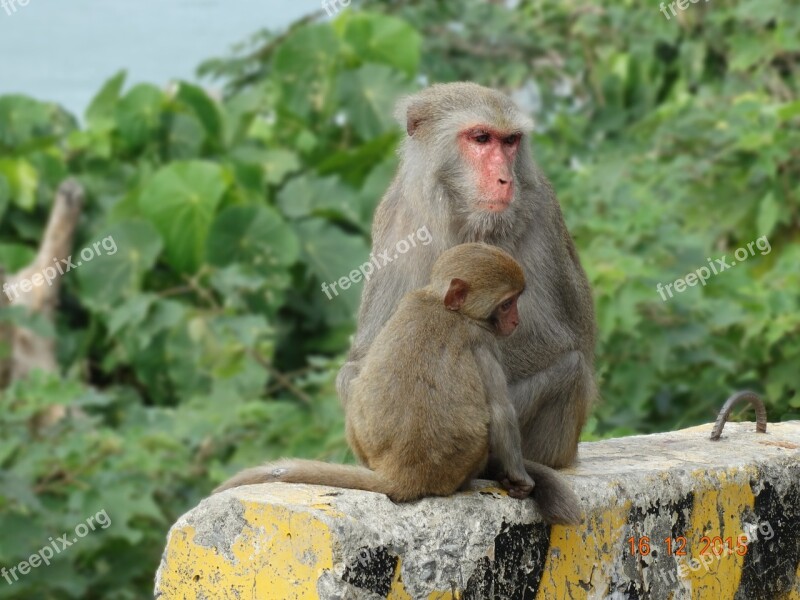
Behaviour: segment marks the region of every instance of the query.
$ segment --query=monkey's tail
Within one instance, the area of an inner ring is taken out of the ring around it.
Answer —
[[[375,471],[359,466],[331,464],[318,461],[299,459],[281,459],[281,460],[241,471],[215,489],[213,493],[218,493],[225,490],[245,485],[274,482],[313,484],[383,493],[392,496],[395,491],[393,486]]]
[[[525,459],[525,469],[534,480],[535,484],[531,497],[536,501],[545,521],[554,524],[577,524],[581,522],[581,513],[579,499],[561,475],[551,468]]]

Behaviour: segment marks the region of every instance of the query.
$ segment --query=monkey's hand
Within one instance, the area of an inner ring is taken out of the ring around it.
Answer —
[[[519,499],[527,498],[532,492],[535,486],[533,479],[524,471],[517,475],[508,474],[500,478],[500,483],[507,491],[509,496]]]

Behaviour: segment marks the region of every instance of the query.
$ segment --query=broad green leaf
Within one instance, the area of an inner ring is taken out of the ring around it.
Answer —
[[[139,205],[143,215],[160,231],[165,243],[167,257],[172,267],[181,272],[195,272],[205,256],[206,239],[217,208],[229,184],[225,171],[218,165],[208,162],[192,161],[173,163],[161,169],[142,190],[139,200]]]
[[[263,183],[276,185],[281,183],[287,175],[299,169],[301,165],[296,153],[286,149],[272,149],[268,150],[252,146],[243,146],[235,149],[231,152],[231,156],[238,162],[258,166],[263,172]]]
[[[155,134],[161,126],[162,109],[164,102],[164,94],[158,87],[148,84],[139,84],[132,88],[117,104],[115,110],[115,118],[123,146],[132,150],[137,150],[149,143],[155,143]]]
[[[317,169],[320,175],[336,174],[345,182],[357,188],[362,186],[369,173],[382,161],[389,159],[396,160],[396,151],[400,133],[394,129],[378,137],[371,139],[365,143],[329,155],[318,165]],[[383,194],[382,190],[379,195]]]
[[[369,246],[362,236],[350,235],[321,219],[309,219],[296,224],[296,229],[301,241],[301,247],[310,272],[315,276],[317,297],[331,312],[331,317],[337,320],[342,320],[355,315],[360,299],[360,291],[364,282],[350,283],[349,275],[369,259]],[[323,289],[323,283],[327,286],[328,292]],[[341,283],[345,283],[346,289],[342,289]]]
[[[224,119],[227,125],[225,144],[231,146],[241,141],[249,126],[258,115],[261,110],[275,104],[275,92],[268,94],[265,90],[265,86],[247,87],[226,99],[222,106],[225,115]]]
[[[175,114],[170,121],[168,137],[168,147],[170,156],[174,160],[190,160],[201,154],[207,134],[200,120],[194,114]]]
[[[121,70],[105,82],[99,92],[95,95],[85,113],[85,118],[90,126],[98,125],[100,121],[104,121],[113,118],[115,109],[127,75],[125,70]]]
[[[262,205],[229,206],[219,213],[213,224],[208,239],[206,251],[207,259],[210,264],[223,267],[237,262],[250,264],[259,269],[271,270],[279,266],[287,266],[296,262],[299,252],[299,244],[295,234],[276,210]]]
[[[0,96],[0,152],[5,148],[19,151],[25,147],[42,141],[61,133],[65,133],[64,124],[59,117],[59,109],[56,105],[43,103],[23,95]]]
[[[186,315],[186,307],[177,301],[168,299],[160,299],[154,294],[144,294],[130,296],[112,309],[107,319],[109,336],[115,337],[121,334],[125,336],[124,342],[133,356],[140,355],[148,350],[152,344],[153,338],[163,331],[168,331],[179,325]]]
[[[352,11],[335,23],[344,39],[351,45],[355,55],[363,62],[381,63],[401,70],[410,76],[415,74],[419,66],[421,51],[422,37],[411,25],[397,17]]]
[[[180,82],[178,90],[177,99],[191,108],[204,127],[208,138],[216,145],[222,144],[223,135],[223,117],[218,105],[207,94],[204,90],[197,86],[184,82]]]
[[[234,391],[244,389],[250,395],[262,390],[267,378],[267,373],[252,356],[251,350],[255,350],[268,359],[272,354],[272,344],[273,330],[263,315],[251,315],[235,316],[221,315],[210,319],[198,317],[188,322],[187,326],[171,332],[167,341],[167,368],[171,379],[180,393],[187,395],[210,392],[212,387],[222,385]]]
[[[39,177],[37,171],[32,164],[23,158],[17,159],[0,159],[0,173],[9,184],[12,202],[19,207],[27,211],[32,210],[36,202],[36,192],[39,181]]]
[[[335,108],[332,103],[332,88],[341,49],[341,43],[329,26],[320,24],[300,28],[293,32],[276,50],[273,63],[274,75],[277,79],[282,97],[281,105],[283,109],[306,119],[313,113],[332,112]]]
[[[286,176],[300,168],[300,163],[295,153],[284,149],[267,150],[263,158],[263,165],[265,172],[267,183],[274,184],[280,184]]]
[[[775,48],[769,44],[765,44],[763,40],[748,34],[743,35],[738,35],[734,38],[735,42],[731,47],[730,62],[730,68],[734,71],[743,71],[766,59],[775,52]]]
[[[139,294],[124,300],[112,308],[107,320],[109,336],[115,336],[125,327],[136,327],[140,325],[147,315],[156,298],[153,294]]]
[[[342,74],[339,80],[338,97],[347,118],[361,138],[367,140],[380,135],[390,129],[396,127],[393,117],[393,108],[398,98],[413,91],[413,87],[402,74],[388,67],[380,65],[368,64],[354,71],[348,71]]]
[[[339,181],[338,177],[332,176],[321,178],[302,176],[293,179],[283,187],[278,196],[278,204],[285,215],[291,218],[297,218],[309,216],[334,216],[347,219],[355,224],[360,224],[359,207],[356,192]]]
[[[104,246],[100,246],[101,252],[77,268],[77,272],[84,303],[97,310],[109,310],[121,300],[140,290],[141,283],[144,276],[153,266],[163,247],[161,236],[150,223],[140,220],[129,220],[116,223],[107,230],[103,238],[113,240],[113,244],[106,244],[109,248],[116,246],[117,250],[110,255]]]

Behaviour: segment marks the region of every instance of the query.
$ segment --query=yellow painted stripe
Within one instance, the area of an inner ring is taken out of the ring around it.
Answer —
[[[613,508],[592,516],[589,522],[578,526],[555,526],[551,527],[550,550],[546,562],[542,580],[536,597],[540,600],[552,600],[564,598],[585,598],[587,582],[595,589],[603,589],[605,579],[599,564],[609,564],[621,559],[623,550],[622,538],[631,506],[630,502],[625,502]]]
[[[798,568],[795,577],[795,583],[796,589],[788,594],[788,600],[800,600],[800,564],[798,564]]]
[[[460,590],[456,590],[455,593],[450,591],[444,592],[432,592],[427,598],[427,600],[460,600],[462,594]]]
[[[402,566],[402,559],[398,558],[393,580],[389,593],[387,596],[387,600],[413,600],[406,590],[401,578]]]
[[[168,567],[163,569],[160,589],[162,593],[161,600],[183,600],[187,597],[247,600],[301,600],[318,598],[317,581],[324,571],[333,568],[332,552],[333,544],[331,531],[325,524],[310,514],[292,510],[283,506],[242,501],[246,526],[231,547],[232,561],[213,548],[204,547],[195,541],[196,531],[190,525],[174,530],[165,552]]]
[[[745,510],[754,506],[754,498],[747,478],[741,472],[729,475],[718,473],[720,484],[717,489],[708,489],[695,494],[694,505],[687,533],[687,556],[679,558],[679,565],[686,563],[687,567],[679,570],[679,574],[689,583],[693,600],[704,600],[711,598],[733,598],[739,586],[745,558],[737,553],[738,536],[745,534],[741,518]],[[724,540],[730,536],[733,552],[717,543],[716,548],[720,555],[716,555],[704,537],[713,540],[716,536]],[[704,477],[703,472],[697,472],[694,477]]]

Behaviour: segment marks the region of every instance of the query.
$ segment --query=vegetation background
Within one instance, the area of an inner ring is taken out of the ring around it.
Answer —
[[[553,182],[595,292],[599,326],[597,369],[603,396],[586,430],[585,439],[668,430],[709,421],[730,392],[744,387],[765,393],[771,420],[800,418],[800,397],[795,395],[800,359],[800,126],[800,6],[795,0],[698,1],[668,20],[653,2],[548,0],[511,2],[363,0],[329,19],[323,10],[282,32],[258,32],[230,57],[207,61],[200,71],[224,83],[225,97],[216,100],[194,84],[179,82],[167,91],[151,85],[125,86],[125,72],[107,80],[81,121],[54,104],[19,96],[0,96],[0,263],[13,272],[32,259],[59,181],[72,174],[86,186],[89,196],[75,250],[112,235],[119,249],[66,275],[55,329],[17,311],[3,311],[2,318],[56,336],[62,373],[15,382],[0,399],[0,564],[9,568],[104,508],[112,522],[10,586],[0,579],[0,598],[104,598],[118,600],[148,597],[168,527],[233,470],[284,454],[349,461],[333,380],[353,332],[360,285],[328,301],[319,286],[349,273],[369,256],[371,215],[396,166],[395,150],[402,133],[391,117],[394,100],[432,81],[472,80],[511,92],[537,119],[533,153]],[[664,302],[656,289],[764,235],[772,249]],[[37,416],[57,403],[81,409],[48,427],[37,426]]]

